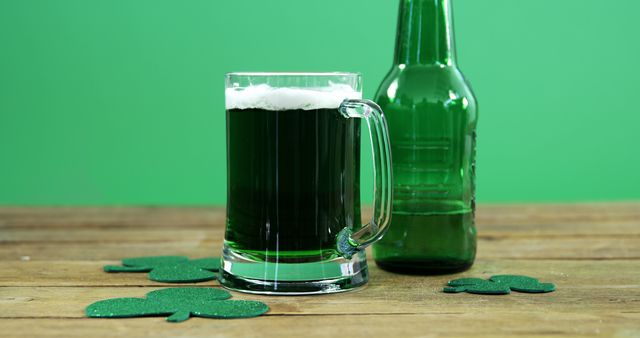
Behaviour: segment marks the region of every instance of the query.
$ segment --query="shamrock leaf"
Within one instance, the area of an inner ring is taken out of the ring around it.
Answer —
[[[184,282],[198,282],[216,279],[215,271],[219,270],[220,266],[220,259],[212,257],[190,260],[184,256],[152,256],[146,257],[127,258],[122,260],[123,266],[118,266],[108,265],[104,267],[104,271],[109,272],[149,272],[149,279],[156,281],[163,282],[177,283]]]
[[[88,306],[85,312],[88,317],[99,318],[124,318],[150,316],[168,316],[166,320],[170,322],[182,322],[193,316],[211,318],[242,318],[258,316],[268,311],[268,306],[262,302],[239,300],[226,300],[232,296],[228,291],[211,288],[169,288],[149,292],[146,298],[117,298],[98,301]]]
[[[509,286],[511,290],[520,292],[533,293],[542,293],[555,291],[555,285],[551,283],[540,283],[537,279],[530,277],[526,276],[512,275],[496,275],[489,278],[493,282]]]
[[[492,294],[496,295],[503,294],[509,294],[512,290],[515,291],[529,293],[537,293],[550,292],[555,290],[555,285],[551,283],[540,283],[537,279],[525,276],[511,275],[496,275],[487,280],[476,278],[465,278],[453,280],[448,282],[448,286],[442,290],[447,293],[456,293],[465,292],[477,294]]]

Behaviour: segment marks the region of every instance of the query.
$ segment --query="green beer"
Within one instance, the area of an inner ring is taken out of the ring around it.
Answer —
[[[332,109],[295,109],[277,110],[255,109],[231,109],[227,111],[228,136],[228,220],[225,238],[230,248],[261,260],[294,263],[326,259],[337,256],[336,235],[345,226],[360,227],[359,159],[360,155],[360,120],[343,118],[336,108]]]
[[[364,248],[380,238],[386,229],[391,207],[391,175],[388,133],[383,115],[376,103],[362,99],[360,74],[351,73],[229,73],[226,80],[227,148],[228,187],[227,220],[219,281],[227,288],[245,292],[267,294],[309,294],[347,291],[362,285],[368,281],[368,270]],[[361,224],[360,205],[360,119],[364,120],[369,128],[374,149],[374,178],[376,186],[374,218],[367,225]]]
[[[475,198],[475,165],[477,106],[472,90],[456,65],[450,0],[400,0],[397,38],[393,66],[379,88],[375,98],[387,115],[393,156],[394,196],[392,223],[386,236],[374,246],[374,256],[378,265],[388,270],[417,273],[443,273],[464,270],[473,264],[476,251],[476,232],[474,222]]]

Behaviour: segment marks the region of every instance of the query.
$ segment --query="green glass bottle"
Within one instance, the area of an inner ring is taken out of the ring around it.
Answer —
[[[393,66],[379,87],[375,99],[386,114],[391,142],[394,182],[394,197],[391,224],[385,237],[374,246],[374,259],[381,268],[397,272],[430,274],[447,273],[465,270],[473,264],[476,251],[476,232],[474,222],[475,200],[475,160],[477,111],[476,100],[469,85],[456,65],[451,7],[451,0],[400,0],[397,36]]]

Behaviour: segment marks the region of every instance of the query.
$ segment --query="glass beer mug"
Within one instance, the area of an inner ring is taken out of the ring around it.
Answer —
[[[361,76],[355,73],[228,73],[226,77],[227,169],[228,188],[226,230],[223,251],[220,281],[225,287],[239,291],[264,294],[308,294],[346,291],[363,285],[369,280],[364,248],[381,238],[389,224],[392,198],[391,158],[388,132],[384,114],[374,102],[362,99]],[[368,124],[374,159],[374,215],[368,224],[361,224],[360,201],[360,119]]]

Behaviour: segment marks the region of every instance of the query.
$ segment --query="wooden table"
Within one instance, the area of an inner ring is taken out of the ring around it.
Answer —
[[[224,209],[213,208],[0,208],[0,336],[33,337],[57,336],[64,337],[158,337],[169,336],[192,337],[356,337],[571,336],[640,337],[640,203],[549,205],[482,205],[478,212],[479,245],[478,258],[473,268],[461,274],[429,277],[407,276],[385,272],[370,264],[371,279],[367,287],[355,292],[322,296],[292,297],[264,297],[234,293],[234,299],[257,299],[265,302],[272,308],[267,315],[253,319],[223,320],[193,318],[181,324],[166,323],[163,318],[91,319],[84,317],[84,308],[96,300],[118,297],[141,297],[150,291],[170,285],[149,281],[143,273],[108,274],[101,271],[104,264],[115,264],[123,257],[170,254],[201,257],[219,254],[223,233]],[[506,296],[491,296],[441,293],[442,288],[449,279],[466,276],[488,277],[494,274],[525,274],[556,283],[558,291],[547,294],[513,294]],[[196,284],[220,287],[215,281]]]

